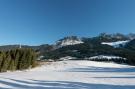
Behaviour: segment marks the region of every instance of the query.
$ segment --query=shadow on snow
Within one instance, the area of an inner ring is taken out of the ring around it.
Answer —
[[[13,79],[9,79],[10,81],[14,81],[12,82],[1,80],[0,79],[0,84],[4,84],[9,86],[12,87],[13,87],[13,89],[16,89],[14,88],[18,89],[135,89],[135,84],[134,86],[132,85],[133,86],[129,85],[122,85],[124,86],[119,85],[115,85],[101,84],[92,84],[79,82],[75,82],[61,81],[50,81],[34,80],[30,80],[29,82],[27,81]],[[8,89],[8,88],[1,88],[0,86],[0,89]],[[12,89],[10,87],[9,89]],[[14,82],[16,83],[13,83]]]
[[[65,71],[72,72],[107,72],[105,73],[110,72],[108,73],[113,72],[135,72],[135,67],[131,68],[112,68],[98,67],[93,67],[89,66],[91,67],[81,68],[73,68]]]

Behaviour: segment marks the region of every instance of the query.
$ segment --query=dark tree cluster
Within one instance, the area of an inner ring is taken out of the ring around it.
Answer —
[[[127,63],[129,61],[123,58],[114,58],[110,59],[106,58],[98,59],[100,58],[97,58],[93,59],[87,59],[91,61],[106,62],[110,62],[121,63]]]
[[[13,71],[18,70],[22,70],[30,68],[35,67],[37,63],[36,62],[36,53],[31,49],[14,49],[16,50],[2,51],[0,53],[0,72]]]

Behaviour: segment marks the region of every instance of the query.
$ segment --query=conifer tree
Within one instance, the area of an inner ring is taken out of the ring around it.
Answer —
[[[17,50],[12,50],[5,52],[0,52],[0,72],[6,72],[8,70],[12,71],[17,70],[21,70],[26,69],[37,66],[35,65],[36,61],[36,55],[35,51],[34,51],[31,49],[15,49]]]
[[[3,59],[3,52],[0,52],[0,70],[2,65]]]
[[[9,61],[11,58],[8,52],[7,53],[3,53],[3,59],[1,67],[1,72],[6,72],[8,69]]]

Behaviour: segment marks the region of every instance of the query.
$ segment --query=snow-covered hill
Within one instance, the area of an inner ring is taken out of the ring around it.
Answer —
[[[124,41],[120,41],[114,42],[103,42],[100,44],[104,44],[112,46],[116,48],[122,46],[124,46],[130,41],[128,40]]]
[[[95,62],[89,61],[73,61],[69,60],[71,61],[64,61],[48,63],[43,65],[43,66],[35,68],[30,70],[24,71],[18,71],[14,72],[0,73],[0,89],[135,89],[135,67],[126,65],[123,65],[112,63]]]
[[[69,36],[71,37],[66,37],[56,42],[56,46],[61,47],[70,45],[74,45],[83,43],[83,41],[81,41],[81,39],[75,36]]]

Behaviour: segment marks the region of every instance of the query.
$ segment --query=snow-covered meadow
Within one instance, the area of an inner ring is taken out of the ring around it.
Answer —
[[[74,61],[68,60],[70,61],[64,61],[54,62],[47,64],[41,66],[36,68],[24,71],[9,72],[5,73],[0,73],[0,89],[135,89],[135,67],[133,66],[123,65],[112,63],[95,62],[91,61]]]

